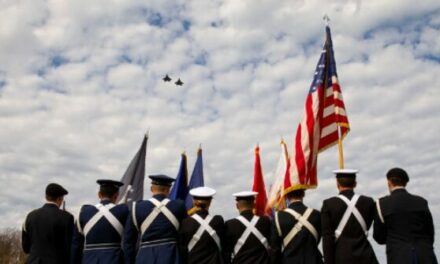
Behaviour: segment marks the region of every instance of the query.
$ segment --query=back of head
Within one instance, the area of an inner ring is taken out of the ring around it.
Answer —
[[[337,181],[340,186],[344,188],[355,188],[356,186],[356,178],[350,177],[340,177],[342,178],[337,178]]]
[[[53,202],[54,202],[58,199],[68,194],[68,191],[65,189],[60,185],[56,183],[51,183],[47,185],[45,192],[46,200]]]
[[[122,182],[109,179],[100,179],[96,182],[100,185],[99,194],[100,199],[107,199],[111,201],[112,202],[116,202],[119,193],[119,189],[123,184]]]
[[[255,200],[253,199],[240,199],[242,200],[237,200],[237,207],[240,211],[253,210],[255,206]]]
[[[387,172],[386,176],[389,182],[390,182],[395,186],[401,186],[405,187],[409,181],[409,177],[405,170],[404,170],[400,168],[392,168]]]
[[[151,191],[154,195],[161,194],[165,195],[169,195],[170,189],[175,179],[172,178],[166,175],[160,174],[156,174],[158,175],[148,175],[151,180]]]
[[[300,190],[295,190],[290,192],[286,194],[286,197],[290,200],[302,200],[304,198],[305,194],[305,190],[303,189],[298,189]]]

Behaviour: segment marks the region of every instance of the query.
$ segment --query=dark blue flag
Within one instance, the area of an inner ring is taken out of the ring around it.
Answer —
[[[188,188],[188,179],[187,162],[187,158],[185,153],[183,153],[182,152],[180,165],[177,177],[169,195],[169,199],[174,200],[179,199],[185,201],[189,191]]]
[[[204,186],[203,162],[202,157],[202,150],[203,149],[199,148],[197,154],[197,158],[191,177],[188,187],[188,190],[190,190],[197,187],[201,187]],[[191,209],[192,207],[192,197],[188,194],[186,198],[185,203],[187,210]]]
[[[126,171],[121,180],[124,184],[119,191],[119,195],[117,199],[117,203],[126,203],[130,207],[133,201],[138,201],[143,199],[144,186],[145,164],[147,143],[148,139],[148,134],[146,134],[140,147],[140,148],[130,163]]]

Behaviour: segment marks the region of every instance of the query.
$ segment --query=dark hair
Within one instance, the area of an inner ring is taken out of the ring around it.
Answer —
[[[119,188],[117,188],[111,185],[101,185],[100,189],[99,191],[102,196],[109,198],[113,196],[113,195],[119,191]]]
[[[238,200],[237,203],[241,207],[249,208],[249,209],[254,207],[255,201],[254,199],[244,199],[242,200]]]
[[[301,190],[295,190],[290,192],[286,194],[286,197],[289,199],[300,199],[304,198],[305,194],[305,190],[303,189],[299,189]]]
[[[53,196],[49,195],[46,194],[46,200],[51,202],[55,202],[58,197]]]
[[[406,185],[409,181],[409,177],[405,170],[404,170],[400,168],[393,168],[389,170],[386,175],[387,179],[394,185],[397,186],[406,186]]]
[[[354,188],[356,185],[356,179],[352,177],[343,177],[341,178],[337,178],[337,181],[340,186],[347,188]]]
[[[401,186],[405,187],[407,185],[407,181],[401,178],[397,177],[389,177],[388,180],[395,186]]]

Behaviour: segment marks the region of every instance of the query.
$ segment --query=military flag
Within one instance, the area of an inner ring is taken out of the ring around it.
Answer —
[[[202,151],[201,147],[200,147],[197,152],[197,159],[195,164],[188,187],[188,190],[190,190],[197,187],[201,187],[204,186],[204,179],[203,166]],[[189,210],[193,207],[192,204],[192,199],[191,195],[188,194],[185,201],[186,208]]]
[[[281,151],[277,166],[273,178],[273,183],[271,187],[269,192],[268,201],[266,207],[266,214],[272,214],[274,210],[276,211],[286,209],[286,202],[283,196],[284,184],[284,180],[287,174],[288,178],[289,170],[289,157],[287,148],[287,144],[282,140],[280,144],[281,147]]]
[[[260,149],[258,145],[257,145],[255,149],[255,153],[254,174],[252,191],[258,192],[258,193],[255,200],[255,206],[256,214],[261,216],[266,214],[265,210],[267,202],[267,198],[265,185],[263,175],[260,159]]]
[[[333,49],[330,28],[326,25],[326,40],[317,65],[313,80],[306,99],[304,116],[297,129],[290,165],[290,176],[285,178],[285,193],[295,189],[308,188],[313,188],[317,186],[317,157],[318,153],[340,142],[340,168],[341,167],[342,144],[342,140],[349,131],[349,123],[346,113],[340,86],[339,86]]]
[[[170,192],[169,197],[172,201],[173,200],[179,199],[185,201],[187,196],[189,192],[188,187],[188,180],[187,161],[187,157],[185,153],[181,153],[181,160],[178,173],[176,179],[175,183],[174,183]]]
[[[117,199],[117,203],[126,203],[130,206],[133,201],[138,201],[143,199],[144,187],[145,165],[146,153],[148,138],[148,132],[144,137],[141,145],[139,149],[130,163],[128,167],[121,180],[124,184],[120,189],[118,198]]]

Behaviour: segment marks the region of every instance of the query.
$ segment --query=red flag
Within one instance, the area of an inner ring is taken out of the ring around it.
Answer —
[[[256,214],[262,216],[260,215],[265,215],[265,209],[267,201],[266,191],[263,176],[260,159],[259,151],[259,147],[258,144],[255,150],[255,155],[254,174],[252,191],[258,192],[258,195],[256,196],[255,205]]]
[[[285,178],[284,185],[284,193],[297,189],[302,189],[313,188],[317,186],[317,159],[318,153],[338,143],[338,140],[344,138],[349,131],[349,125],[341,92],[336,71],[336,66],[332,44],[330,28],[326,26],[326,41],[316,68],[313,81],[306,99],[304,116],[297,129],[290,165],[290,176]]]

